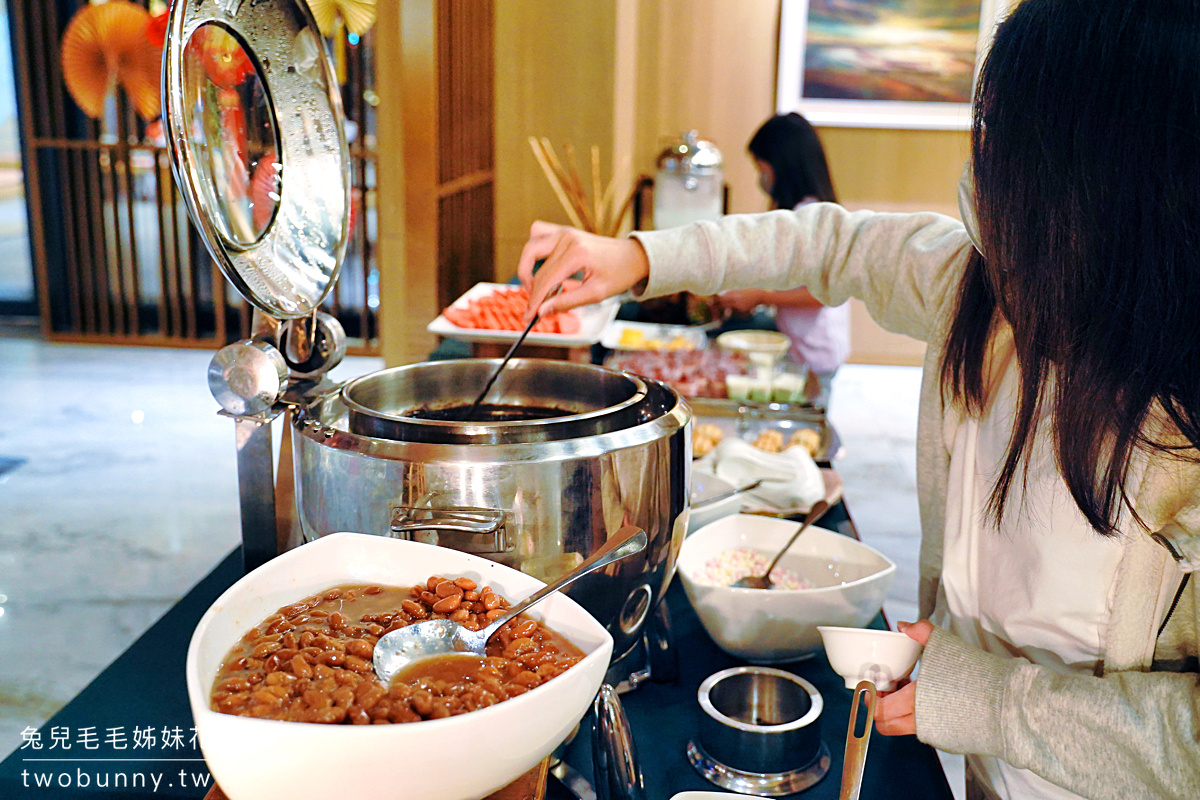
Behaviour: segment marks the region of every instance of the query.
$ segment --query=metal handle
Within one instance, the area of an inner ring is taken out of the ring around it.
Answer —
[[[584,576],[644,550],[648,543],[648,537],[645,531],[635,526],[626,526],[620,530],[586,560],[569,573],[546,585],[541,589],[513,606],[486,627],[480,630],[478,635],[485,640],[489,638],[506,623],[547,596],[563,588]]]
[[[594,780],[597,800],[645,800],[645,790],[643,777],[637,758],[635,744],[620,701],[615,689],[610,684],[602,684],[593,704],[594,730],[592,743]]]
[[[751,491],[762,484],[763,479],[759,479],[751,483],[723,492],[719,494],[701,499],[691,504],[691,509],[694,510],[706,507],[725,499],[742,493]]]
[[[864,680],[857,683],[850,713],[839,800],[859,800],[863,773],[873,722],[873,711],[876,699],[876,689],[872,681]],[[865,718],[862,735],[856,735],[860,701],[865,698]]]
[[[830,504],[824,500],[818,500],[811,508],[800,527],[793,535],[775,557],[762,576],[768,578],[781,558],[795,542],[798,537],[810,526],[822,517],[830,509]]]
[[[496,533],[505,523],[505,515],[502,510],[483,507],[427,508],[395,506],[393,510],[391,529],[392,533],[405,533],[422,530],[452,531],[482,535]]]

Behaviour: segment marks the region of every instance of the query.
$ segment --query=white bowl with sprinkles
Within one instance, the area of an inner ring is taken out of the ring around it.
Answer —
[[[809,657],[823,647],[817,626],[866,627],[880,610],[897,568],[884,554],[856,540],[816,526],[805,532],[781,559],[771,576],[777,585],[770,590],[732,588],[731,584],[745,575],[760,574],[795,531],[799,523],[760,516],[739,514],[718,519],[687,536],[679,554],[678,571],[686,592],[707,633],[720,648],[731,655],[756,664],[786,663]]]

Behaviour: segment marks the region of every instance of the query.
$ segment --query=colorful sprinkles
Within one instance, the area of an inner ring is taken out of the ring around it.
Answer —
[[[770,564],[770,558],[750,548],[739,548],[726,551],[708,560],[696,579],[698,583],[713,586],[728,586],[745,577],[762,574]],[[772,588],[784,590],[811,589],[812,585],[804,581],[795,573],[778,566],[771,572]]]

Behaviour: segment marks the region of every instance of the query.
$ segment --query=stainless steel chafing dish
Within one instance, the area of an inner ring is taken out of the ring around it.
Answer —
[[[470,402],[495,362],[484,359],[416,364],[375,373],[339,387],[324,376],[345,354],[345,336],[337,320],[319,310],[337,277],[346,250],[351,186],[339,94],[320,35],[302,0],[189,0],[174,5],[164,57],[164,94],[171,161],[193,220],[222,271],[255,308],[254,337],[218,351],[209,369],[210,388],[236,426],[246,566],[253,567],[278,553],[277,527],[288,521],[291,547],[340,530],[413,538],[476,552],[547,579],[569,570],[625,524],[637,524],[651,536],[645,557],[577,583],[569,593],[612,631],[618,657],[636,650],[671,578],[686,526],[692,412],[680,396],[666,385],[598,367],[553,361],[517,360],[502,376],[495,389],[510,402],[557,405],[568,413],[551,419],[481,424],[413,420],[407,412],[434,400]],[[275,490],[270,421],[283,417],[293,459],[294,498]],[[232,71],[211,69],[213,48],[242,67]]]

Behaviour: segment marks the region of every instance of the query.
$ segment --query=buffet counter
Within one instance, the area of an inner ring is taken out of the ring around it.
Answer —
[[[113,797],[205,798],[213,787],[193,734],[184,678],[185,655],[192,632],[205,610],[243,573],[240,548],[229,555],[82,692],[54,716],[29,741],[0,764],[0,798],[48,800]],[[677,580],[666,593],[680,666],[680,680],[672,684],[645,683],[622,697],[645,778],[647,800],[666,800],[682,790],[717,790],[692,770],[684,750],[695,731],[700,710],[695,697],[700,682],[711,673],[741,663],[718,650],[703,630]],[[953,798],[934,750],[909,737],[895,738],[876,735],[872,740],[862,791],[862,798],[904,797]],[[837,797],[851,694],[821,656],[781,667],[813,682],[825,699],[820,731],[831,757],[829,773],[816,785],[797,796],[819,800]],[[565,761],[586,778],[591,778],[589,727],[586,723],[565,752]],[[840,503],[822,524],[852,536],[853,524]],[[547,790],[547,800],[569,800],[574,796],[553,776]],[[882,616],[872,626],[883,627]]]

